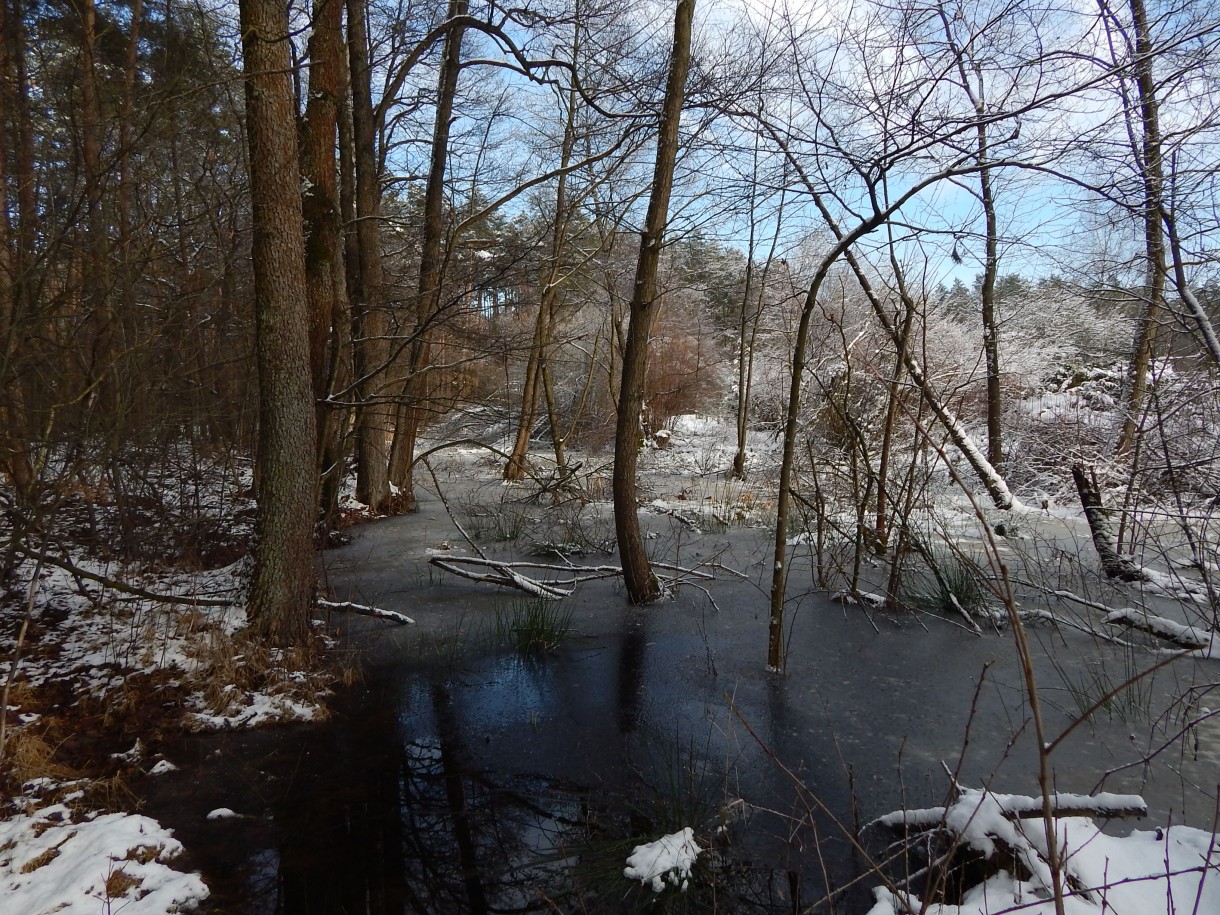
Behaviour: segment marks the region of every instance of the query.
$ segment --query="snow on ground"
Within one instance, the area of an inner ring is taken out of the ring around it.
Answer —
[[[217,691],[212,677],[218,666],[230,668],[238,680],[242,669],[264,661],[232,653],[234,635],[247,624],[244,607],[160,603],[145,599],[133,599],[58,567],[45,566],[39,572],[34,587],[34,620],[54,614],[56,621],[43,627],[38,644],[26,647],[14,673],[36,690],[54,683],[69,683],[76,701],[105,701],[111,694],[127,688],[132,672],[170,671],[176,678],[167,685],[184,687],[193,726],[203,730],[257,724],[278,720],[308,720],[322,712],[315,693],[307,689],[309,676],[279,664],[274,654],[258,689],[229,684]],[[240,599],[243,562],[207,572],[134,576],[121,568],[76,557],[72,564],[84,571],[138,585],[154,593],[219,601]],[[0,640],[0,649],[10,653],[16,646],[15,630]],[[23,591],[29,591],[32,569],[28,563]],[[300,692],[312,693],[315,701],[301,700]]]
[[[71,770],[59,761],[61,745],[74,741],[86,747],[80,754],[85,773],[159,774],[174,768],[129,732],[163,726],[203,729],[251,726],[277,720],[314,718],[323,713],[324,677],[294,668],[291,659],[244,642],[238,632],[247,623],[241,599],[242,563],[200,573],[143,573],[74,554],[69,563],[87,574],[125,582],[157,594],[234,604],[230,606],[160,602],[120,592],[63,568],[26,561],[17,570],[21,606],[8,605],[0,652],[19,659],[3,672],[9,685],[6,713],[6,780],[18,796],[0,808],[0,912],[27,915],[121,911],[134,915],[154,915],[190,910],[209,894],[200,877],[171,868],[182,845],[154,821],[138,814],[95,811],[89,779],[62,780]],[[126,721],[126,742],[108,753],[88,743],[124,740],[124,731],[103,739],[91,732],[102,713]],[[21,620],[29,609],[29,624],[23,632]]]
[[[184,849],[171,833],[149,817],[119,813],[79,812],[59,803],[0,821],[0,910],[15,915],[42,915],[53,912],[65,915],[96,915],[100,912],[122,912],[126,915],[159,915],[193,910],[210,893],[198,874],[178,872],[171,865]]]
[[[1143,915],[1178,915],[1220,912],[1220,852],[1215,834],[1180,825],[1118,837],[1104,834],[1090,818],[1075,816],[1055,819],[1055,843],[1061,850],[1061,866],[1066,886],[1064,911],[1069,915],[1128,913]],[[966,889],[960,904],[936,903],[927,905],[915,895],[895,888],[875,888],[876,903],[868,915],[904,915],[913,911],[934,915],[995,915],[1016,910],[1031,915],[1049,915],[1056,912],[1044,821],[1039,817],[1022,818],[1041,807],[1041,799],[997,794],[977,789],[963,789],[952,806],[924,811],[900,811],[876,821],[892,826],[904,823],[926,829],[944,828],[963,845],[993,860],[1001,849],[1023,866],[1024,878],[1002,868],[979,884]],[[1109,795],[1091,797],[1056,795],[1056,805],[1092,807],[1100,816],[1108,811],[1138,810],[1143,802],[1138,797]]]

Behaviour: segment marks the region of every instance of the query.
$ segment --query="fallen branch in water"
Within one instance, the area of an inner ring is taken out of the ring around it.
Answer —
[[[1210,630],[1184,624],[1140,610],[1128,608],[1111,611],[1103,620],[1107,625],[1124,626],[1152,635],[1178,647],[1210,655],[1213,646],[1220,646],[1220,633]]]
[[[513,588],[543,599],[554,600],[570,596],[578,585],[586,582],[622,576],[622,567],[613,565],[582,566],[525,561],[502,561],[483,556],[447,556],[432,555],[428,561],[432,565],[471,581]],[[676,576],[663,579],[666,588],[679,585],[687,578],[715,580],[714,574],[701,568],[687,568],[668,563],[654,562],[653,568],[674,572]],[[536,570],[553,573],[555,577],[541,579],[524,575],[521,570]],[[715,564],[714,568],[740,575],[734,571]]]
[[[414,619],[399,612],[371,606],[363,605],[348,601],[335,602],[321,599],[317,599],[314,604],[321,609],[359,614],[392,621],[402,625],[415,624]]]

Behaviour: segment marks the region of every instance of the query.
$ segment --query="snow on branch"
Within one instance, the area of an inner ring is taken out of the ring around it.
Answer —
[[[108,576],[87,570],[66,559],[26,547],[18,543],[14,545],[14,549],[25,557],[43,562],[66,571],[74,577],[94,582],[114,591],[138,598],[162,603],[201,607],[232,607],[238,603],[232,599],[208,597],[193,595],[172,595],[153,592]]]
[[[1200,653],[1208,657],[1220,657],[1220,651],[1214,651],[1220,647],[1220,635],[1214,631],[1184,624],[1134,608],[1124,608],[1112,611],[1105,616],[1103,622],[1116,626],[1126,626],[1160,638],[1176,646]]]
[[[956,831],[985,809],[1007,820],[1036,818],[1043,815],[1043,798],[1020,795],[996,794],[980,789],[962,789],[958,800],[952,806],[895,811],[873,820],[869,825],[897,829],[901,828],[927,830],[945,826]],[[1147,813],[1147,805],[1141,796],[1103,792],[1095,795],[1057,793],[1051,796],[1051,810],[1055,817],[1144,817]]]
[[[402,625],[414,624],[415,620],[407,615],[391,610],[344,601],[335,602],[321,599],[317,599],[314,604],[321,609],[345,612],[349,612],[392,621]]]
[[[432,565],[471,581],[512,588],[543,599],[556,600],[571,596],[577,585],[590,581],[621,576],[622,567],[612,565],[582,566],[524,561],[502,561],[483,556],[446,556],[432,555],[429,560]],[[657,562],[654,567],[677,573],[675,577],[665,581],[666,586],[679,584],[683,578],[713,580],[715,576],[704,569],[683,567]],[[543,579],[527,576],[520,570],[535,570],[554,573],[557,577]],[[718,565],[712,567],[733,572]]]

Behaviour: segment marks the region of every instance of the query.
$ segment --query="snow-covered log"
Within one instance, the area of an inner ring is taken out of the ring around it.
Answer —
[[[969,816],[972,810],[977,813],[983,806],[983,794],[987,795],[987,809],[1009,820],[1034,818],[1043,816],[1042,798],[1022,795],[997,794],[964,788],[958,801],[949,807],[937,807],[909,810],[898,810],[878,818],[869,824],[894,829],[906,828],[923,831],[946,825],[950,828],[965,815]],[[1051,810],[1055,817],[1096,817],[1100,818],[1141,817],[1147,815],[1147,805],[1141,796],[1103,792],[1095,795],[1056,793],[1051,797]]]
[[[1184,624],[1134,608],[1124,608],[1109,612],[1103,621],[1107,624],[1132,628],[1153,635],[1179,647],[1195,651],[1209,650],[1216,645],[1220,645],[1220,635],[1214,631]]]

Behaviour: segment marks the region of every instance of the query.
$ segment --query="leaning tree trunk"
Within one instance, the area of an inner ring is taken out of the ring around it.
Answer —
[[[304,264],[303,223],[289,42],[290,34],[286,6],[276,0],[241,0],[240,7],[253,218],[253,256],[257,359],[259,378],[258,513],[249,609],[252,631],[276,645],[294,645],[306,642],[314,578],[313,522],[316,512],[315,420],[309,363],[309,319]]]
[[[1104,572],[1109,577],[1128,582],[1148,581],[1148,573],[1118,552],[1109,512],[1104,506],[1100,488],[1094,475],[1083,464],[1074,464],[1071,469],[1090,532]]]
[[[639,524],[636,501],[636,485],[640,429],[639,424],[645,384],[650,330],[658,303],[657,276],[661,248],[668,217],[678,145],[678,131],[685,93],[685,86],[689,63],[694,0],[678,0],[675,16],[673,48],[658,135],[656,161],[647,216],[642,237],[624,347],[616,429],[613,492],[617,540],[629,599],[635,604],[646,603],[660,596],[661,588],[648,560]]]

